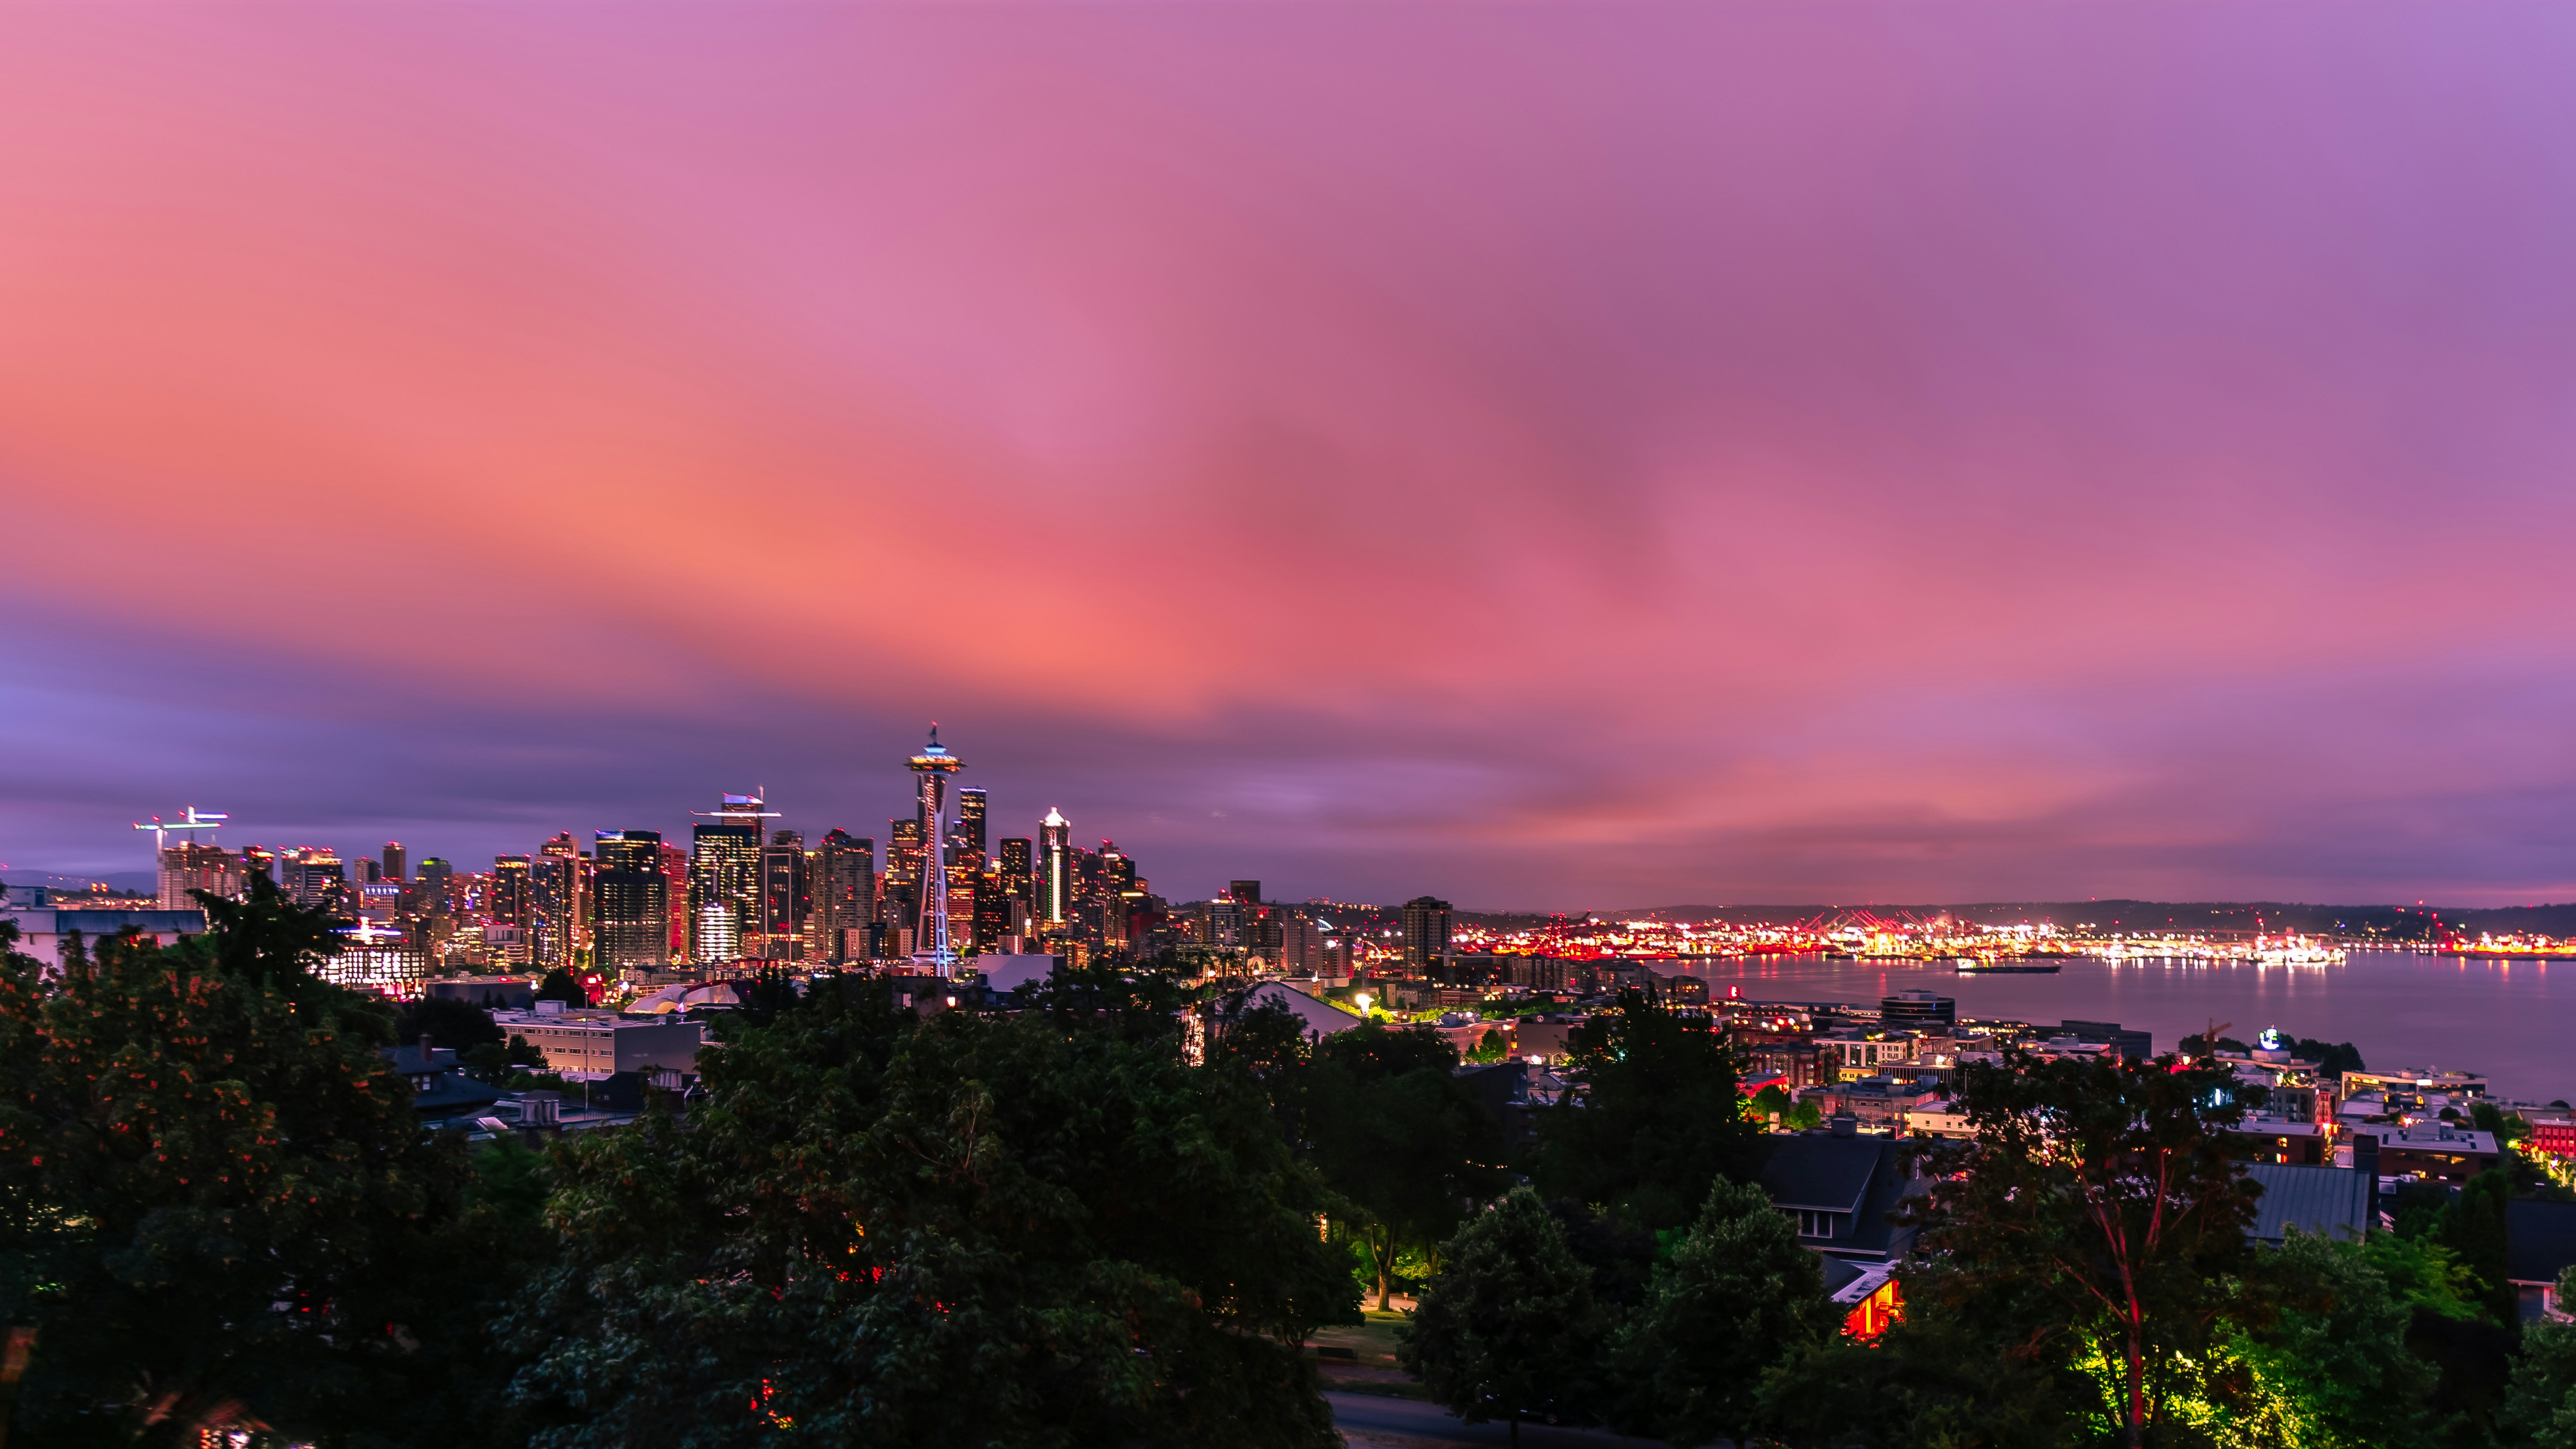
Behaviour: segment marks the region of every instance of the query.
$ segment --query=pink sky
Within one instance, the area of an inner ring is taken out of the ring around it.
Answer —
[[[1683,902],[2145,895],[2508,902],[2576,896],[2576,390],[2576,20],[2556,6],[1547,5],[644,6],[456,5],[0,8],[0,588],[14,664],[0,684],[0,859],[19,871],[142,868],[128,820],[190,802],[235,811],[249,839],[369,847],[389,834],[468,864],[565,828],[681,828],[718,791],[765,783],[797,827],[879,833],[904,796],[891,766],[935,715],[1015,834],[1057,804],[1180,898],[1256,873],[1277,893],[1580,909]]]

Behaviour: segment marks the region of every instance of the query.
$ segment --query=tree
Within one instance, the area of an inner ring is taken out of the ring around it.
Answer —
[[[1996,1294],[2023,1307],[2027,1340],[2061,1362],[2092,1364],[2103,1389],[2103,1413],[2134,1449],[2177,1391],[2197,1392],[2227,1304],[2225,1284],[2252,1267],[2246,1240],[2257,1194],[2219,1139],[2242,1116],[2231,1074],[2215,1065],[2164,1058],[2151,1063],[2035,1059],[2016,1050],[2000,1065],[1972,1064],[1961,1072],[1962,1101],[1976,1137],[1929,1147],[1933,1184],[1911,1211],[1924,1247],[1956,1270],[1934,1280],[1955,1294]],[[1937,1313],[1959,1305],[1916,1297],[1908,1311]]]
[[[1909,1296],[1909,1313],[1871,1344],[1838,1335],[1806,1346],[1766,1376],[1758,1390],[1764,1437],[1800,1449],[2058,1449],[2087,1440],[2082,1409],[2094,1387],[2054,1354],[2038,1352],[2016,1330],[2010,1304],[1981,1303],[1971,1287],[1942,1282],[1952,1270],[1935,1263],[1915,1266],[1900,1277]],[[1916,1299],[1980,1306],[1987,1311],[1928,1314],[1913,1311]]]
[[[2255,1326],[2231,1328],[2227,1351],[2253,1371],[2252,1393],[2232,1409],[2239,1431],[2260,1429],[2286,1442],[2318,1449],[2398,1449],[2430,1442],[2429,1404],[2437,1372],[2406,1346],[2414,1310],[2378,1264],[2379,1257],[2357,1242],[2335,1242],[2293,1230],[2280,1248],[2267,1253],[2244,1290],[2260,1298],[2241,1317]]]
[[[1824,1290],[1816,1256],[1799,1245],[1792,1225],[1759,1187],[1722,1181],[1713,1188],[1697,1222],[1656,1275],[1648,1301],[1620,1335],[1616,1355],[1624,1390],[1616,1421],[1631,1432],[1648,1432],[1687,1447],[1717,1438],[1744,1439],[1759,1427],[1758,1391],[1765,1373],[1784,1358],[1833,1337],[1841,1314]]]
[[[1598,1332],[1589,1274],[1568,1250],[1558,1223],[1534,1192],[1523,1186],[1466,1222],[1441,1250],[1441,1266],[1425,1289],[1411,1324],[1399,1331],[1399,1361],[1425,1384],[1434,1399],[1470,1423],[1507,1418],[1515,1446],[1523,1416],[1579,1416],[1586,1399]]]
[[[557,966],[547,971],[533,993],[534,1000],[552,1000],[564,1003],[567,1007],[580,1008],[592,1005],[587,990],[563,967]]]
[[[2544,1320],[2525,1327],[2522,1352],[2514,1367],[2499,1417],[2512,1442],[2527,1443],[2535,1449],[2576,1449],[2576,1324]],[[2559,1302],[2576,1302],[2576,1269],[2562,1270],[2554,1289]]]
[[[415,1044],[426,1034],[435,1048],[455,1049],[461,1056],[475,1046],[486,1044],[500,1045],[506,1039],[489,1010],[463,1001],[426,996],[409,1004],[397,1017],[396,1038],[403,1045]]]
[[[1503,1187],[1505,1149],[1499,1128],[1452,1072],[1456,1051],[1434,1032],[1366,1023],[1326,1038],[1316,1047],[1306,1089],[1304,1122],[1311,1158],[1347,1209],[1343,1216],[1369,1252],[1381,1312],[1390,1305],[1395,1261],[1407,1247],[1429,1248],[1445,1239],[1472,1207]]]
[[[1000,1020],[954,1011],[922,1022],[890,1010],[878,982],[819,980],[805,1004],[764,1023],[737,1023],[699,1059],[706,1091],[685,1128],[654,1112],[629,1131],[583,1137],[568,1147],[548,1213],[565,1255],[507,1326],[531,1359],[515,1386],[549,1446],[753,1445],[794,1433],[847,1446],[937,1444],[1325,1446],[1333,1433],[1313,1368],[1297,1348],[1311,1327],[1356,1316],[1347,1264],[1314,1231],[1325,1188],[1289,1151],[1258,1082],[1228,1062],[1189,1066],[1170,1016],[1154,1031],[1109,1000]]]
[[[377,1054],[392,1028],[382,1007],[312,977],[308,963],[330,938],[327,923],[257,884],[249,902],[210,902],[211,931],[167,950],[127,936],[67,948],[58,974],[6,948],[15,932],[0,924],[0,1262],[0,1323],[36,1326],[38,1346],[18,1403],[19,1422],[52,1443],[127,1442],[130,1410],[158,1423],[157,1433],[260,1423],[307,1438],[402,1438],[406,1408],[436,1393],[423,1377],[477,1352],[488,1310],[453,1312],[488,1281],[464,1246],[468,1172],[461,1143],[423,1140],[406,1085]]]
[[[1686,1227],[1719,1179],[1750,1180],[1759,1164],[1759,1135],[1744,1111],[1732,1049],[1700,1020],[1681,1017],[1652,1002],[1629,994],[1616,1009],[1596,1014],[1569,1035],[1569,1073],[1580,1089],[1541,1115],[1536,1180],[1543,1192],[1618,1211],[1655,1230]]]

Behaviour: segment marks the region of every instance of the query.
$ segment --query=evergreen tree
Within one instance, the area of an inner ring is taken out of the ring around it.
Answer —
[[[1312,1158],[1344,1206],[1342,1216],[1369,1252],[1380,1310],[1388,1307],[1396,1259],[1408,1248],[1432,1249],[1453,1231],[1470,1208],[1503,1187],[1505,1149],[1499,1127],[1453,1073],[1456,1051],[1435,1033],[1367,1023],[1324,1039],[1317,1047],[1306,1090],[1304,1124]]]
[[[1614,1010],[1598,1013],[1569,1035],[1569,1072],[1579,1089],[1541,1116],[1536,1181],[1547,1195],[1608,1208],[1652,1230],[1686,1228],[1720,1178],[1749,1181],[1759,1166],[1758,1130],[1745,1113],[1733,1051],[1703,1020],[1680,1017],[1655,1003],[1632,994]]]
[[[1441,1250],[1441,1265],[1423,1294],[1412,1323],[1400,1331],[1399,1359],[1441,1403],[1468,1423],[1507,1419],[1516,1446],[1522,1417],[1580,1417],[1591,1393],[1600,1331],[1587,1270],[1570,1254],[1557,1221],[1534,1192],[1524,1186],[1466,1222]]]

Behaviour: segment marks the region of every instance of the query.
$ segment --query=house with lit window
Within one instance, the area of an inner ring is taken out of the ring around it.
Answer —
[[[1891,1262],[1902,1256],[1912,1242],[1912,1230],[1892,1224],[1890,1217],[1906,1198],[1922,1189],[1901,1163],[1899,1140],[1891,1136],[1859,1134],[1855,1119],[1838,1116],[1827,1129],[1766,1138],[1772,1149],[1759,1179],[1775,1208],[1792,1220],[1801,1246],[1850,1266]],[[1829,1279],[1837,1276],[1835,1264],[1827,1264]]]

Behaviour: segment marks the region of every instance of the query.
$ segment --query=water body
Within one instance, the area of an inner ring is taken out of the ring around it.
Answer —
[[[2234,1024],[2225,1034],[2247,1042],[2268,1025],[2292,1036],[2355,1044],[2372,1070],[2438,1068],[2483,1071],[2499,1096],[2542,1102],[2576,1098],[2576,961],[2517,961],[2355,950],[2342,966],[2290,967],[2244,963],[2067,961],[2057,975],[1958,975],[1944,962],[1826,960],[1810,955],[1707,960],[1691,968],[1721,998],[1732,985],[1750,999],[1864,1002],[1913,987],[1955,997],[1960,1016],[2052,1024],[2065,1019],[2107,1021],[2149,1030],[2160,1053],[2213,1022]]]

